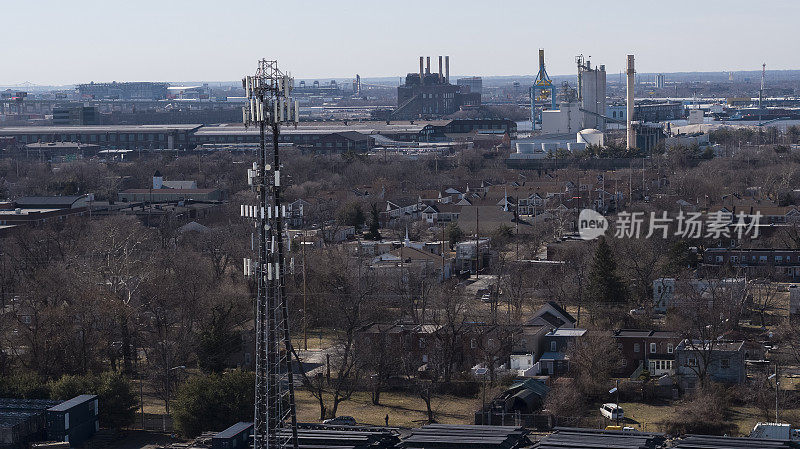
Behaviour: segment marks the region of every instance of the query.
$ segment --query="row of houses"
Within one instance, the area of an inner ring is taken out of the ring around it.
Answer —
[[[542,379],[567,375],[570,371],[570,355],[574,346],[595,333],[610,335],[621,356],[621,362],[614,371],[615,376],[637,379],[646,374],[651,378],[669,377],[681,390],[693,390],[696,386],[701,374],[714,381],[728,383],[744,383],[747,377],[747,363],[751,360],[760,360],[765,354],[762,346],[741,341],[721,340],[712,342],[692,341],[681,338],[678,334],[669,331],[626,329],[604,332],[576,328],[574,318],[556,303],[548,301],[522,327],[483,323],[463,323],[459,325],[453,369],[464,371],[479,365],[486,366],[494,364],[493,368],[507,367],[519,377]],[[451,327],[439,324],[416,324],[396,322],[371,324],[358,331],[359,350],[366,354],[403,354],[405,364],[411,364],[413,369],[432,369],[431,363],[443,363],[441,351],[443,342],[450,342]]]

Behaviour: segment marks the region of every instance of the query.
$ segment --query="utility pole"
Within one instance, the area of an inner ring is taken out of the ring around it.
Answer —
[[[616,382],[616,407],[616,425],[619,426],[620,424],[620,416],[619,395],[619,379],[617,379]]]
[[[479,229],[479,206],[475,206],[476,208],[476,241],[475,245],[476,255],[476,279],[479,279],[480,263],[480,251],[479,242],[480,238]]]
[[[768,376],[767,380],[775,380],[775,424],[779,424],[779,385],[778,368],[778,364],[776,361],[774,374]]]
[[[306,260],[305,252],[306,240],[306,231],[307,230],[303,229],[301,249],[302,253],[303,264],[302,268],[303,272],[303,330],[304,346],[304,350],[308,350],[307,318],[307,303]]]
[[[241,215],[252,219],[258,235],[257,261],[245,260],[245,274],[254,276],[257,288],[256,307],[256,369],[254,419],[254,449],[298,448],[297,427],[292,366],[289,356],[292,352],[285,284],[284,230],[282,225],[286,215],[286,207],[282,205],[279,144],[280,124],[298,122],[298,105],[290,99],[294,79],[279,70],[277,62],[261,59],[254,76],[245,76],[242,82],[248,101],[243,109],[243,124],[259,127],[260,135],[257,161],[248,172],[248,182],[254,189],[259,200],[256,206],[242,205]],[[268,128],[272,135],[272,148],[268,150],[266,133]],[[288,427],[291,433],[280,432]]]

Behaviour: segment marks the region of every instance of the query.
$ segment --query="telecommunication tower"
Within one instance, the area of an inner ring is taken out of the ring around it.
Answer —
[[[286,214],[285,205],[281,204],[281,182],[279,148],[280,124],[297,123],[299,111],[297,102],[290,99],[294,81],[292,77],[280,71],[276,61],[261,59],[254,75],[245,77],[242,82],[248,101],[243,110],[244,126],[254,126],[261,129],[257,160],[248,171],[248,182],[256,192],[258,205],[241,205],[241,216],[252,219],[255,227],[252,238],[256,260],[244,259],[245,274],[255,277],[257,292],[255,304],[256,332],[256,370],[254,420],[254,449],[298,448],[295,405],[287,299],[285,290],[286,258],[284,251],[284,221]],[[267,131],[271,133],[272,147],[267,145]]]

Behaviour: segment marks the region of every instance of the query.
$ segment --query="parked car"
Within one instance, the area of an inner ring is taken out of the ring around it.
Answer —
[[[624,412],[621,407],[614,403],[604,403],[600,409],[602,415],[606,418],[612,420],[620,420],[624,419]]]
[[[355,419],[351,416],[338,416],[330,419],[323,420],[323,424],[339,425],[344,425],[355,426],[357,423]]]
[[[645,316],[648,314],[648,310],[644,308],[635,308],[637,309],[632,309],[629,311],[629,315],[634,317],[637,316]]]

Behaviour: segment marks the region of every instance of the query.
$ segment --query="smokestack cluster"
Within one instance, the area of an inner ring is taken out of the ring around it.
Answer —
[[[628,149],[636,149],[636,134],[632,124],[634,112],[634,84],[635,78],[634,55],[627,55],[627,68],[626,72],[627,76],[627,145]]]
[[[439,82],[449,84],[450,71],[449,70],[449,56],[438,56],[438,70]],[[430,61],[430,57],[419,56],[419,75],[421,84],[424,84],[425,76],[431,74]]]

